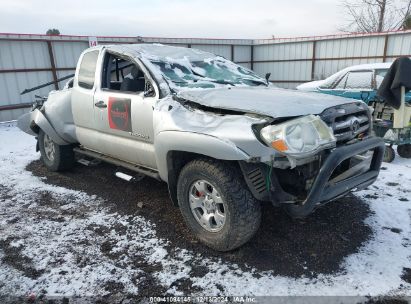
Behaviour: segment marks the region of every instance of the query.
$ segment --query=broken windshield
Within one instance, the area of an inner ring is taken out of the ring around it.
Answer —
[[[151,62],[167,81],[170,85],[174,85],[178,87],[195,88],[213,88],[217,85],[244,86],[252,86],[267,85],[267,82],[262,78],[258,76],[253,72],[222,58],[217,57],[212,59],[205,59],[202,61],[190,61],[186,58],[179,60],[151,60]]]

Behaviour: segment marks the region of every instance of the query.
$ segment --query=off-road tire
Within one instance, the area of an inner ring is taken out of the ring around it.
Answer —
[[[220,161],[204,159],[199,159],[190,162],[183,168],[179,176],[177,187],[177,191],[178,203],[182,214],[187,224],[194,234],[201,242],[215,250],[220,251],[229,251],[239,247],[248,241],[256,232],[260,226],[261,218],[261,207],[260,202],[255,199],[251,193],[242,177],[242,174],[239,168],[233,164]],[[224,202],[226,218],[223,227],[217,232],[212,232],[208,231],[201,226],[194,217],[190,207],[189,196],[190,187],[198,180],[204,180],[213,184],[221,196]]]
[[[400,156],[404,158],[411,158],[411,144],[402,144],[404,145],[400,145],[397,147],[397,151],[399,155]]]
[[[45,152],[45,140],[46,134],[40,129],[38,137],[39,151],[40,149],[41,157],[42,161],[47,168],[51,171],[63,171],[71,169],[74,165],[75,161],[74,153],[72,145],[59,145],[53,142],[55,148],[54,159],[49,159]]]
[[[387,146],[386,145],[384,154],[383,159],[384,162],[391,163],[395,158],[395,151],[391,146]]]

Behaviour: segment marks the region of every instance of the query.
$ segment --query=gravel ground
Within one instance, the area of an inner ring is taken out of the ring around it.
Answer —
[[[156,225],[157,235],[172,242],[174,246],[197,252],[209,258],[216,258],[229,263],[236,263],[245,269],[252,267],[260,271],[271,270],[274,274],[292,277],[309,276],[315,276],[319,273],[330,274],[341,270],[340,263],[345,256],[357,252],[359,247],[371,236],[371,229],[363,222],[370,212],[368,205],[352,195],[333,204],[323,207],[310,217],[302,221],[293,221],[281,209],[273,207],[269,204],[265,204],[263,212],[264,216],[260,230],[251,242],[234,251],[227,253],[216,252],[201,244],[194,239],[184,223],[178,208],[174,207],[169,199],[166,184],[147,178],[135,183],[128,183],[114,176],[116,167],[106,164],[102,164],[93,168],[77,165],[72,171],[64,173],[49,173],[39,160],[29,164],[27,169],[37,176],[41,177],[45,176],[44,182],[85,192],[90,195],[97,195],[104,199],[104,205],[114,212],[129,216],[141,215]],[[204,269],[193,267],[193,271],[201,275]],[[143,208],[138,207],[138,203],[143,203]]]
[[[241,248],[228,253],[218,253],[203,246],[193,238],[184,223],[179,210],[172,205],[168,197],[166,184],[147,178],[133,184],[113,176],[117,168],[107,164],[88,167],[78,164],[73,170],[63,173],[49,173],[38,159],[39,155],[34,152],[34,140],[20,132],[12,125],[0,126],[0,138],[4,139],[0,151],[0,283],[0,300],[7,302],[65,296],[98,299],[105,303],[135,301],[152,295],[245,295],[249,296],[268,295],[293,295],[388,296],[392,297],[411,296],[410,221],[411,161],[401,160],[393,164],[385,165],[378,182],[367,190],[351,195],[318,209],[313,215],[304,220],[293,221],[280,209],[267,204],[263,205],[263,219],[261,227],[255,238]]]

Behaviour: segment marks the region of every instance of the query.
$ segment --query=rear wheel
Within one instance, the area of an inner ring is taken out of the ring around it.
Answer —
[[[395,153],[394,149],[390,146],[387,146],[386,145],[384,154],[383,159],[384,162],[391,163],[395,158]]]
[[[62,171],[67,170],[73,167],[75,161],[73,147],[70,145],[59,145],[54,142],[51,137],[44,132],[45,131],[40,130],[38,138],[39,143],[39,147],[41,155],[41,159],[47,168],[52,171]]]
[[[248,241],[258,229],[261,221],[261,205],[252,195],[241,176],[241,172],[236,166],[213,160],[194,160],[186,165],[182,170],[178,181],[177,190],[178,202],[183,216],[187,224],[198,239],[208,246],[219,251],[228,251],[239,247]]]
[[[397,151],[399,155],[400,156],[404,158],[411,158],[411,144],[402,144],[404,145],[400,145],[397,147]]]

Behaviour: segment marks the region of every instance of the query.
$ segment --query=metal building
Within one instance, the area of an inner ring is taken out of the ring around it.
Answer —
[[[303,82],[324,78],[341,69],[351,65],[363,63],[391,61],[400,56],[411,56],[411,31],[400,31],[375,34],[337,35],[314,37],[283,38],[262,40],[234,39],[165,38],[145,37],[95,37],[62,35],[56,36],[25,34],[0,34],[0,121],[14,120],[28,109],[35,95],[47,95],[50,90],[58,89],[61,84],[54,81],[61,77],[74,73],[78,57],[83,50],[89,47],[90,42],[97,40],[99,44],[128,43],[159,43],[196,48],[212,52],[225,57],[253,70],[262,75],[271,72],[271,81],[281,87],[292,88]],[[52,82],[50,86],[25,95],[19,95],[23,90],[47,82]]]

